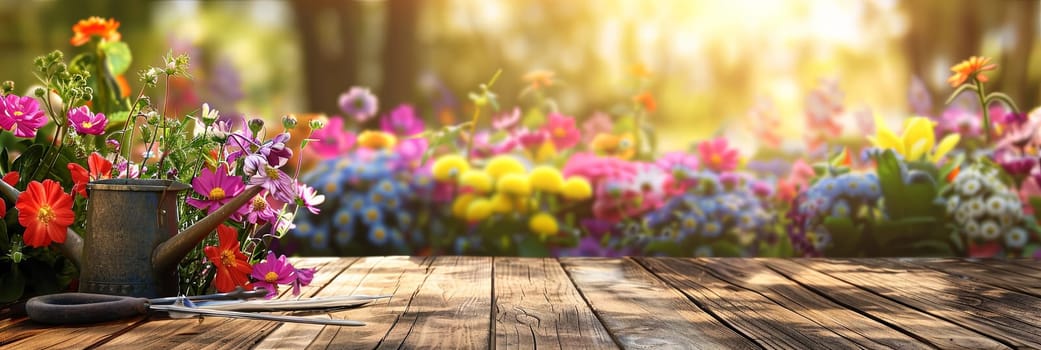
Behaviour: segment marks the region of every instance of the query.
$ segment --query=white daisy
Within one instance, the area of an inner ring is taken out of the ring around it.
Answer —
[[[1017,227],[1008,231],[1005,235],[1005,240],[1006,246],[1014,248],[1021,248],[1026,245],[1029,237],[1028,236],[1027,231],[1021,228]]]
[[[970,178],[963,182],[958,186],[961,193],[966,196],[972,196],[976,194],[980,190],[981,186],[980,181],[974,178]]]
[[[979,229],[980,233],[980,237],[986,240],[993,240],[998,238],[1001,234],[1000,228],[998,224],[992,220],[986,220],[981,224]]]
[[[969,200],[965,203],[965,206],[968,207],[970,217],[977,218],[983,215],[986,211],[986,206],[984,202],[981,197],[977,197]]]
[[[946,211],[948,215],[954,215],[956,211],[959,207],[960,201],[960,197],[958,196],[953,196],[947,200],[946,205]]]
[[[965,224],[964,229],[966,235],[970,238],[975,238],[980,236],[980,225],[976,221],[972,220]]]
[[[1005,213],[1006,207],[1006,201],[1002,197],[998,196],[992,196],[985,201],[986,213],[987,213],[993,216],[999,216]]]

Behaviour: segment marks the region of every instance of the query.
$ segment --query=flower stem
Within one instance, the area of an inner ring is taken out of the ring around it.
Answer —
[[[980,107],[982,111],[984,131],[984,141],[987,145],[990,143],[991,131],[991,124],[988,107],[986,101],[984,89],[982,82],[978,79],[974,77],[973,80],[975,84],[976,88],[977,95],[979,99]]]

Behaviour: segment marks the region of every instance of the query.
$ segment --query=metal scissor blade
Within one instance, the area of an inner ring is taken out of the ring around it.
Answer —
[[[349,326],[365,326],[364,322],[348,320],[324,319],[292,316],[275,315],[258,313],[257,314],[244,312],[216,310],[170,305],[150,305],[149,308],[153,310],[175,313],[186,314],[193,314],[207,316],[261,320],[322,325]]]
[[[215,310],[236,311],[298,311],[322,309],[338,309],[364,305],[375,300],[392,297],[389,295],[379,295],[375,296],[361,295],[346,296],[322,297],[298,299],[278,300],[225,301],[205,302],[200,302],[196,303],[197,307]]]

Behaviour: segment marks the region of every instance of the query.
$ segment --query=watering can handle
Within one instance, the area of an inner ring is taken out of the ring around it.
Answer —
[[[144,298],[129,297],[87,293],[61,293],[35,297],[30,299],[26,304],[26,311],[30,319],[34,321],[49,324],[78,324],[106,322],[146,314],[148,310],[149,300]]]

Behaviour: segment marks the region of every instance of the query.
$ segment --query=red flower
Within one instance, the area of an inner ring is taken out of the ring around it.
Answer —
[[[20,195],[15,206],[19,210],[18,219],[20,224],[26,228],[23,237],[25,244],[31,247],[44,247],[53,242],[63,243],[65,241],[67,228],[74,223],[74,213],[72,209],[72,196],[63,192],[61,185],[57,182],[47,179],[41,183],[37,181],[30,182],[26,191]]]
[[[0,219],[3,219],[5,216],[6,218],[6,203],[1,197],[0,200]]]
[[[657,105],[656,101],[653,96],[648,92],[643,92],[633,97],[633,101],[641,105],[648,113],[652,113],[656,111]]]
[[[11,171],[9,172],[3,176],[2,180],[8,184],[12,186],[16,186],[20,179],[20,174],[15,171]]]
[[[224,225],[220,225],[217,229],[219,241],[219,247],[211,246],[204,247],[204,253],[217,269],[214,279],[215,288],[220,292],[230,292],[237,286],[242,286],[248,289],[252,289],[247,286],[249,273],[252,273],[252,267],[248,262],[247,258],[240,248],[240,244],[237,237],[237,232],[234,228]]]
[[[79,194],[85,198],[87,198],[86,186],[88,182],[98,180],[111,178],[113,164],[108,160],[99,154],[95,152],[88,157],[88,163],[89,171],[76,163],[69,163],[67,167],[71,174],[74,184],[72,191]]]

